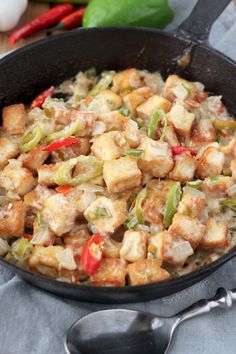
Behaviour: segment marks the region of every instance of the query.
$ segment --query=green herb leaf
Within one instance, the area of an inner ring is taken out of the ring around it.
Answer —
[[[140,149],[127,149],[126,151],[126,155],[129,157],[138,159],[142,157],[144,152],[144,150]]]
[[[130,114],[130,112],[128,108],[124,107],[123,107],[119,109],[119,113],[123,115],[124,116],[128,117]]]
[[[187,94],[191,94],[193,92],[192,88],[185,84],[186,83],[181,83],[181,86],[189,93]]]

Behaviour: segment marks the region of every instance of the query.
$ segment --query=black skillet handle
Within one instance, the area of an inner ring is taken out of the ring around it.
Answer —
[[[223,11],[227,5],[232,1],[230,0],[198,0],[198,1],[192,12],[188,18],[177,28],[177,32],[186,38],[190,39],[190,40],[202,43],[208,41],[210,30],[212,26],[215,21]]]

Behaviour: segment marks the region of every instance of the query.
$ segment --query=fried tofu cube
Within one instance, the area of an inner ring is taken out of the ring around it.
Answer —
[[[125,146],[119,146],[119,138],[123,138],[120,132],[114,131],[106,133],[105,133],[101,135],[94,139],[93,146],[92,144],[91,150],[94,155],[104,161],[111,160],[121,157],[125,152],[125,147],[127,144],[125,140],[124,142]]]
[[[198,176],[202,179],[203,179],[210,176],[217,176],[221,174],[223,169],[223,167],[225,160],[225,156],[223,152],[219,151],[216,147],[210,146],[205,149],[201,155],[197,160],[197,167],[196,172]]]
[[[9,139],[5,137],[0,137],[0,170],[2,170],[7,164],[9,159],[11,159],[17,156],[19,153],[20,152],[18,147],[16,143],[13,142]]]
[[[2,126],[3,132],[7,133],[11,135],[19,135],[24,134],[26,115],[25,108],[23,104],[14,104],[3,108],[2,115],[2,122],[3,120]]]
[[[180,143],[177,136],[175,131],[173,125],[168,125],[166,129],[166,131],[164,137],[164,141],[165,141],[172,147],[179,146],[180,144]]]
[[[172,106],[172,107],[170,111],[167,115],[168,122],[173,125],[175,130],[180,136],[187,137],[190,135],[193,123],[195,119],[195,115],[194,114],[189,112],[185,109],[183,105],[177,103]]]
[[[147,137],[144,137],[141,142],[139,148],[144,150],[143,156],[139,159],[138,164],[139,168],[144,172],[156,177],[165,178],[172,169],[174,165],[172,154],[171,150],[169,146],[166,142],[159,141],[155,141]]]
[[[36,212],[43,209],[44,203],[47,199],[57,193],[54,190],[46,188],[46,187],[41,185],[37,185],[37,187],[33,190],[28,193],[24,196],[24,204],[26,208],[26,210],[28,210]]]
[[[32,174],[30,171],[23,167],[21,162],[17,160],[11,159],[13,160],[9,160],[9,163],[0,174],[0,186],[6,190],[18,194],[19,196],[23,196],[29,192],[35,187],[37,183]]]
[[[150,120],[152,114],[155,109],[163,109],[166,113],[170,111],[171,107],[171,103],[166,99],[163,97],[157,95],[153,95],[146,101],[142,104],[137,107],[136,112],[137,110],[137,115],[147,122]]]
[[[212,177],[206,178],[203,182],[200,188],[203,192],[212,197],[218,197],[216,198],[223,197],[229,197],[228,189],[234,185],[234,179],[228,176],[214,176]]]
[[[169,178],[176,181],[184,182],[193,180],[196,167],[196,162],[194,158],[188,153],[182,153],[180,154],[175,156],[174,159],[175,164],[173,169],[172,170],[169,174]]]
[[[134,89],[136,89],[142,86],[142,84],[139,71],[135,68],[131,68],[120,72],[113,76],[113,85],[112,90],[117,93],[121,95],[126,95]]]
[[[176,213],[173,218],[172,223],[169,229],[170,234],[175,237],[180,237],[184,239],[190,243],[193,248],[196,248],[200,242],[205,232],[206,227],[198,220],[183,214]]]
[[[232,177],[235,182],[236,180],[236,160],[232,160],[231,163],[230,168],[232,172]]]
[[[90,152],[91,142],[90,144],[89,138],[80,138],[80,142],[78,143],[72,144],[71,146],[64,148],[62,148],[56,151],[51,152],[51,161],[54,163],[59,163],[73,158],[82,155],[88,155]]]
[[[18,201],[10,203],[8,205],[0,207],[0,235],[4,235],[6,237],[21,237],[24,231],[25,216],[25,212],[24,208],[23,203],[22,201]]]
[[[141,285],[159,282],[166,280],[170,278],[170,276],[168,272],[162,268],[161,268],[159,263],[157,260],[145,259],[144,260],[140,260],[128,265],[127,268],[128,273],[131,284],[132,285]]]
[[[200,247],[205,248],[223,247],[227,246],[227,235],[228,231],[226,223],[221,221],[217,221],[213,218],[209,218],[206,225],[206,231],[200,243]]]
[[[160,267],[163,262],[164,242],[166,231],[158,233],[157,234],[149,238],[148,241],[147,258],[150,259],[154,259],[159,261],[160,263]]]
[[[127,266],[125,261],[120,259],[110,258],[103,258],[101,263],[98,269],[94,275],[90,276],[90,281],[93,285],[106,286],[125,286],[125,282],[127,273]]]
[[[46,247],[38,245],[37,245],[35,246],[34,246],[31,252],[29,259],[29,266],[30,270],[35,271],[41,274],[54,278],[56,278],[58,274],[59,260],[58,262],[57,256],[58,252],[62,251],[65,249],[61,246],[50,246]]]
[[[152,90],[148,87],[142,87],[133,91],[127,95],[123,97],[123,100],[125,105],[133,115],[136,115],[136,111],[137,107],[144,103],[146,100],[150,98],[153,94]]]
[[[79,256],[81,257],[82,253],[82,252],[88,241],[90,237],[87,226],[85,224],[77,225],[76,223],[70,231],[62,236],[66,247],[72,249],[74,255]]]
[[[110,237],[106,237],[104,245],[103,253],[105,257],[112,258],[120,258],[120,250],[122,245],[121,242],[118,242],[114,240]]]
[[[44,206],[42,213],[43,218],[51,230],[58,236],[60,236],[68,232],[73,228],[77,214],[76,207],[71,203],[68,200],[63,194],[57,194],[50,197],[45,201]]]
[[[120,250],[120,257],[125,260],[129,262],[133,262],[144,259],[146,258],[147,248],[147,234],[141,231],[135,231],[130,229],[125,232],[124,235],[122,242],[122,246]]]
[[[177,98],[180,99],[184,99],[188,97],[194,97],[194,96],[196,92],[196,88],[194,84],[176,75],[169,75],[165,83],[164,94],[165,97],[172,102]]]
[[[195,218],[199,217],[202,213],[205,207],[206,203],[206,195],[202,192],[196,189],[197,188],[192,188],[187,186],[183,188],[183,195],[178,207],[178,213],[189,216]]]
[[[56,185],[54,178],[56,173],[58,170],[60,166],[60,163],[55,163],[57,164],[44,165],[40,166],[37,171],[38,171],[38,183],[45,186],[52,186]]]
[[[131,148],[136,148],[139,146],[140,142],[140,134],[137,122],[131,119],[130,118],[126,125],[124,135],[128,143]]]
[[[101,196],[91,203],[84,213],[85,218],[97,229],[99,233],[103,233],[104,234],[109,233],[113,233],[115,229],[119,226],[123,224],[127,217],[127,202],[123,199],[112,200],[108,198]]]
[[[122,101],[121,97],[117,95],[117,94],[110,90],[104,90],[94,97],[88,107],[88,111],[92,111],[97,113],[95,114],[99,114],[114,111],[118,109],[122,106]]]
[[[43,146],[37,146],[37,147],[33,149],[29,152],[27,154],[23,155],[22,162],[23,166],[32,172],[36,172],[37,170],[44,162],[48,157],[50,154],[50,153],[45,151],[41,151],[41,147]]]
[[[186,261],[188,257],[192,255],[194,251],[189,241],[185,240],[184,238],[178,237],[171,235],[171,233],[167,231],[166,231],[164,232],[163,233],[163,261],[172,265],[177,266],[182,266]]]
[[[104,123],[106,127],[106,131],[115,131],[113,130],[123,131],[127,122],[128,122],[129,118],[125,116],[118,111],[111,111],[113,112],[109,112],[101,114],[98,116],[97,120]]]
[[[122,157],[116,160],[105,161],[103,168],[103,176],[109,193],[117,193],[125,191],[125,190],[137,187],[140,185],[141,181],[142,174],[138,167],[136,160],[128,157]]]

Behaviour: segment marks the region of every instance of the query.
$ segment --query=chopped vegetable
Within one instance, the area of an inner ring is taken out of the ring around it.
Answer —
[[[67,185],[62,185],[60,186],[59,186],[55,189],[57,192],[65,195],[66,194],[74,188],[73,186]]]
[[[137,221],[136,217],[134,217],[132,218],[125,223],[125,224],[127,227],[128,228],[133,228],[138,225],[138,221]]]
[[[147,190],[145,187],[144,189],[140,191],[136,198],[135,203],[135,211],[137,220],[139,224],[144,224],[144,221],[142,209],[142,204],[147,195]]]
[[[58,131],[47,136],[45,140],[46,140],[47,143],[52,141],[55,140],[63,138],[67,138],[75,134],[76,133],[80,132],[83,126],[82,122],[79,120],[75,120],[77,121],[73,121],[72,123],[62,130]]]
[[[184,83],[181,83],[181,86],[189,93],[187,94],[191,94],[193,91],[191,87]]]
[[[155,109],[152,114],[151,117],[148,127],[148,136],[152,139],[154,139],[155,135],[155,132],[159,122],[164,118],[164,111],[161,109]]]
[[[230,120],[224,120],[216,119],[213,121],[213,125],[215,129],[220,130],[227,129],[232,130],[236,130],[236,121]]]
[[[33,247],[31,243],[26,238],[22,237],[13,243],[11,247],[12,251],[12,253],[15,259],[21,262],[24,262],[29,256],[30,251],[32,248]]]
[[[128,108],[123,107],[119,109],[119,113],[127,117],[130,115],[130,112]]]
[[[52,30],[71,30],[73,29],[81,26],[84,13],[85,13],[86,7],[82,7],[80,8],[66,16],[62,18],[55,28]],[[94,75],[91,76],[95,76],[96,75],[96,71]]]
[[[52,152],[50,151],[55,151],[62,148],[67,147],[76,143],[79,143],[81,140],[78,138],[73,137],[69,137],[67,138],[63,138],[56,140],[49,145],[47,146],[42,147],[40,150],[43,151],[47,151]]]
[[[20,145],[20,150],[21,148],[22,153],[25,153],[32,150],[41,140],[42,138],[42,131],[40,127],[39,126],[35,126],[30,130],[23,136],[22,141]]]
[[[43,218],[40,212],[37,212],[36,218],[37,220],[38,227],[41,228],[45,225],[44,224]]]
[[[191,155],[196,156],[197,152],[193,149],[184,147],[185,146],[175,146],[177,147],[173,147],[171,148],[172,152],[172,153],[174,156],[177,155],[187,152],[189,152]]]
[[[141,158],[144,152],[144,150],[140,149],[130,149],[126,150],[126,155],[132,158],[137,158],[135,159]]]
[[[96,68],[92,67],[88,69],[85,71],[85,74],[88,79],[89,78],[95,77],[97,73]]]
[[[54,88],[52,85],[51,87],[44,91],[35,98],[32,103],[30,108],[33,109],[37,107],[40,108],[42,107],[44,103],[47,98],[52,96],[54,92]]]
[[[99,81],[88,94],[87,96],[94,96],[98,95],[101,91],[105,90],[109,87],[112,82],[112,79],[114,74],[111,72],[106,72],[101,78]]]
[[[178,181],[171,186],[167,195],[167,200],[165,209],[164,213],[164,217],[163,222],[165,227],[168,228],[171,224],[173,217],[177,210],[178,205],[180,201],[181,193],[181,185]]]
[[[82,253],[82,264],[83,268],[88,275],[90,276],[96,273],[97,269],[98,269],[102,259],[104,245],[104,241],[105,241],[103,236],[99,234],[94,234],[89,240],[86,245]]]
[[[187,186],[197,189],[200,188],[203,182],[203,181],[198,179],[198,180],[193,181],[189,182],[186,183]]]
[[[110,214],[107,210],[106,208],[102,207],[97,207],[95,212],[90,212],[89,215],[88,214],[90,220],[92,221],[99,218],[104,217],[110,216]]]
[[[234,198],[230,199],[225,199],[220,201],[220,205],[223,207],[227,207],[231,209],[236,212],[236,199],[232,199]]]

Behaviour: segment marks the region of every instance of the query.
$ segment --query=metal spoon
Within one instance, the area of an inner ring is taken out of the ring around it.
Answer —
[[[179,324],[183,321],[201,314],[208,313],[214,308],[220,307],[226,309],[230,308],[234,300],[236,300],[236,289],[232,290],[228,290],[220,288],[212,299],[205,300],[201,300],[172,317],[167,318],[163,317],[158,317],[151,314],[135,311],[123,309],[113,309],[95,312],[90,314],[75,322],[68,331],[65,343],[65,349],[68,354],[141,354],[147,353],[150,354],[162,354],[167,353],[174,331]]]

